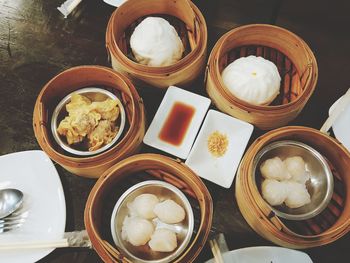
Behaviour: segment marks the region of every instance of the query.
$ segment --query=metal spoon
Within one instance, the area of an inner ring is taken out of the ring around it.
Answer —
[[[0,219],[6,217],[14,212],[19,208],[23,201],[23,194],[20,190],[14,189],[2,189],[4,190],[0,190]]]

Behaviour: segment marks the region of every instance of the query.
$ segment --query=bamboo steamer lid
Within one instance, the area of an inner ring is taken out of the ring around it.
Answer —
[[[350,229],[350,207],[349,203],[350,195],[347,190],[350,186],[350,179],[348,175],[350,167],[350,154],[338,141],[319,131],[314,129],[304,127],[290,126],[271,131],[262,136],[255,141],[247,151],[242,161],[237,175],[236,184],[236,196],[239,207],[243,215],[249,224],[258,234],[275,243],[282,246],[299,249],[320,246],[333,242],[347,233]],[[253,171],[253,160],[257,153],[266,145],[274,141],[286,139],[300,141],[309,145],[321,153],[329,162],[331,166],[335,181],[335,186],[332,199],[325,211],[313,219],[294,222],[283,220],[275,215],[270,207],[262,197],[255,185],[255,177],[252,175]],[[333,220],[328,219],[331,213]],[[337,202],[337,208],[333,205]],[[299,228],[294,228],[295,224]],[[295,229],[299,230],[297,233]]]
[[[173,85],[186,86],[196,79],[204,70],[206,61],[207,39],[207,29],[205,20],[199,9],[189,0],[166,1],[160,0],[129,0],[119,7],[112,15],[109,21],[106,32],[106,45],[111,61],[113,68],[132,79],[135,83],[152,86],[163,89]],[[187,53],[183,58],[174,64],[163,67],[155,67],[142,65],[127,57],[130,53],[129,39],[133,31],[133,27],[144,18],[151,15],[160,16],[164,16],[169,22],[175,26],[184,45]]]
[[[40,146],[49,156],[49,157],[69,171],[77,175],[96,178],[100,176],[104,171],[117,162],[133,154],[139,150],[145,131],[145,115],[143,102],[132,83],[124,76],[108,68],[100,66],[78,66],[67,70],[59,74],[49,81],[43,88],[37,98],[34,109],[33,118],[33,127],[36,138]],[[69,155],[59,146],[55,142],[51,133],[51,115],[54,109],[61,99],[75,90],[91,86],[101,86],[116,94],[121,94],[121,100],[125,109],[129,127],[120,141],[106,151],[94,156],[84,157],[78,157]]]
[[[298,115],[305,105],[315,89],[318,75],[318,69],[316,60],[312,52],[308,46],[300,37],[285,29],[273,25],[257,24],[253,24],[236,28],[228,32],[220,38],[212,50],[208,62],[205,79],[207,92],[216,106],[221,110],[233,116],[251,123],[261,129],[266,130],[284,126]],[[280,94],[270,105],[253,105],[237,98],[226,88],[222,80],[221,74],[224,68],[230,63],[240,57],[244,57],[250,55],[261,56],[275,63],[278,69],[282,79],[281,81]]]
[[[192,238],[190,243],[185,250],[174,262],[193,262],[204,246],[208,237],[212,222],[213,208],[211,196],[207,188],[198,176],[184,164],[168,157],[157,154],[138,154],[123,160],[110,168],[101,176],[94,186],[90,194],[86,204],[84,216],[85,226],[94,248],[104,262],[132,262],[126,257],[113,245],[108,240],[108,234],[102,232],[102,225],[104,205],[108,198],[108,193],[112,192],[124,179],[132,180],[136,173],[145,172],[152,176],[172,184],[189,196],[197,200],[200,210],[199,228]]]

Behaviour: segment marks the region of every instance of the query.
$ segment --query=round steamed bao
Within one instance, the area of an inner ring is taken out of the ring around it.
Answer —
[[[242,100],[255,105],[263,105],[271,103],[279,93],[281,79],[276,65],[272,62],[261,57],[251,56],[243,57],[236,60],[229,64],[222,72],[222,80],[225,85],[232,94]]]
[[[137,62],[150,66],[167,66],[173,64],[179,60],[180,60],[184,51],[184,46],[175,29],[169,22],[162,18],[158,17],[147,17],[136,27],[130,38],[130,46]]]

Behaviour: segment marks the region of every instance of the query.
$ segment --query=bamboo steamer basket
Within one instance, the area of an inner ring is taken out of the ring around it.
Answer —
[[[37,98],[34,109],[33,118],[33,125],[35,136],[41,148],[47,153],[49,157],[72,173],[80,176],[96,178],[115,163],[137,152],[140,148],[145,131],[145,115],[143,102],[132,83],[123,75],[105,67],[99,66],[78,66],[67,70],[59,74],[49,81],[43,88]],[[70,155],[61,148],[54,140],[51,131],[51,116],[54,109],[59,102],[68,94],[74,91],[89,86],[100,86],[115,94],[120,94],[125,110],[128,124],[128,128],[125,129],[123,137],[113,146],[106,151],[94,156],[84,157],[78,157]]]
[[[163,89],[173,85],[187,86],[195,80],[204,70],[206,61],[207,39],[207,29],[205,20],[199,9],[189,0],[166,1],[162,0],[129,0],[119,7],[112,15],[109,21],[106,33],[106,45],[111,61],[113,69],[126,75],[139,85],[148,86],[152,86]],[[135,27],[147,16],[160,16],[168,20],[176,29],[185,47],[184,57],[177,62],[171,65],[163,67],[153,67],[140,64],[132,60],[132,54],[129,42],[130,37]]]
[[[285,29],[273,25],[257,24],[253,24],[236,28],[228,32],[219,39],[211,52],[208,62],[205,80],[207,93],[211,98],[216,107],[228,114],[251,123],[264,130],[272,129],[283,126],[294,119],[301,111],[314,91],[318,76],[318,69],[316,60],[312,52],[308,46],[300,37]],[[273,62],[278,68],[281,78],[280,95],[269,105],[254,105],[241,100],[234,96],[225,86],[222,80],[221,75],[222,71],[228,64],[241,57],[249,56],[251,55],[261,56]]]
[[[347,233],[350,229],[350,194],[347,189],[350,189],[350,179],[349,175],[350,167],[350,154],[338,141],[319,131],[311,128],[294,126],[290,126],[271,131],[260,137],[253,143],[247,151],[242,161],[238,171],[236,182],[236,197],[238,205],[244,217],[251,227],[259,234],[265,238],[279,245],[291,248],[302,249],[324,245],[332,242],[338,239]],[[255,155],[265,146],[274,141],[287,139],[299,141],[309,145],[321,153],[328,161],[332,170],[334,181],[334,192],[331,201],[326,209],[322,213],[315,217],[307,220],[297,221],[291,221],[280,218],[276,216],[269,205],[262,197],[255,185],[255,176],[252,175],[253,171],[253,163]]]
[[[198,229],[192,238],[188,246],[185,250],[174,262],[193,262],[198,255],[205,244],[208,237],[212,222],[213,208],[211,197],[207,188],[197,175],[184,164],[168,157],[157,154],[138,154],[123,160],[110,168],[101,176],[94,186],[89,196],[85,209],[84,218],[85,226],[94,248],[104,262],[132,262],[116,248],[108,238],[108,233],[105,233],[103,229],[111,229],[105,226],[103,214],[107,210],[111,210],[113,206],[108,209],[104,207],[109,198],[108,193],[113,193],[117,189],[127,180],[133,180],[137,173],[145,173],[154,179],[154,177],[172,184],[185,193],[188,197],[197,202],[200,210],[200,216]],[[139,179],[145,181],[144,176]],[[106,216],[108,221],[110,222],[110,217]]]

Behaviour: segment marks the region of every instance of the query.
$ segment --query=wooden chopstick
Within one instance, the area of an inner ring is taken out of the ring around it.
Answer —
[[[0,245],[0,250],[5,250],[24,249],[30,249],[49,248],[58,248],[69,247],[69,244],[68,239],[59,239],[61,240],[43,241],[39,241],[19,242],[7,243],[9,244]]]
[[[214,259],[215,263],[224,263],[224,262],[220,249],[216,240],[217,239],[211,239],[213,240],[209,240],[209,242],[212,252],[214,256]]]
[[[341,113],[345,110],[347,106],[350,102],[350,87],[340,101],[336,104],[334,109],[330,115],[322,126],[320,130],[321,132],[326,133],[327,133],[330,128],[331,128],[333,124]]]

